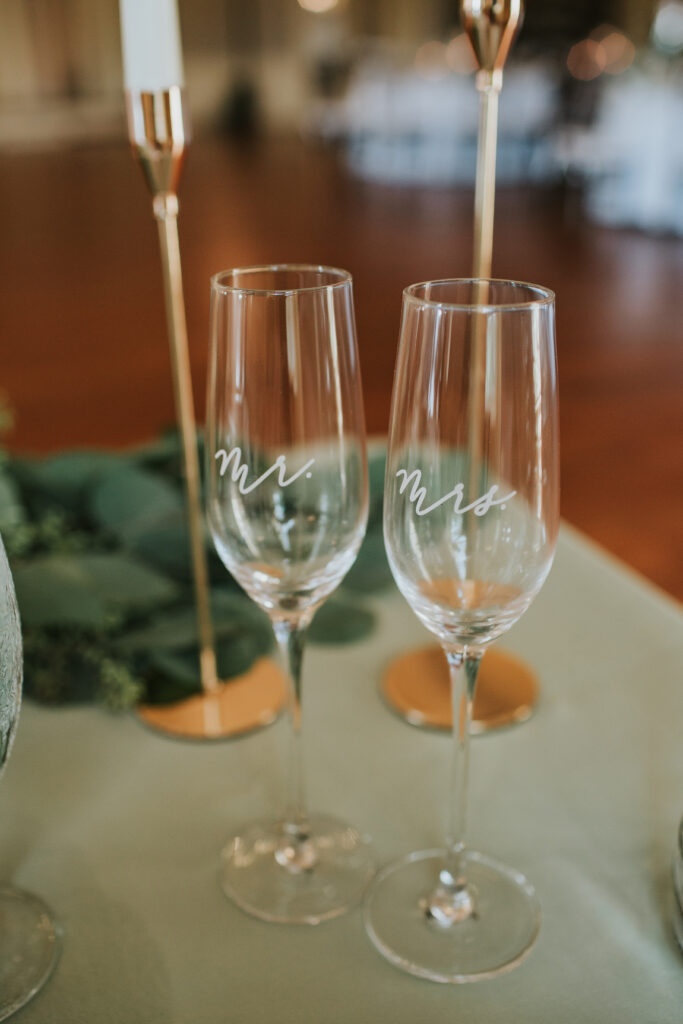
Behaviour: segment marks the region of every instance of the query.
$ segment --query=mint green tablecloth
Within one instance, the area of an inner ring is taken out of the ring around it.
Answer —
[[[246,819],[273,810],[279,793],[281,726],[229,743],[210,745],[173,742],[145,730],[133,717],[116,718],[96,709],[50,711],[26,705],[12,758],[0,787],[0,875],[43,895],[59,915],[66,930],[62,960],[50,984],[17,1018],[23,1024],[206,1024],[255,1021],[300,1024],[427,1024],[435,1022],[554,1024],[664,1024],[683,1021],[683,959],[673,941],[670,923],[670,865],[678,819],[683,812],[683,617],[678,607],[565,527],[552,576],[531,610],[506,639],[506,646],[534,663],[543,681],[542,702],[532,722],[477,741],[473,745],[470,833],[473,844],[523,870],[536,885],[544,909],[540,939],[522,967],[497,980],[466,986],[439,986],[403,975],[382,960],[366,940],[359,911],[315,928],[271,926],[249,919],[225,900],[217,883],[218,851],[230,830]],[[450,744],[445,737],[410,728],[386,710],[377,694],[377,683],[389,656],[424,639],[426,635],[398,593],[379,600],[380,628],[369,641],[350,647],[312,649],[305,667],[305,717],[311,805],[343,815],[374,835],[380,861],[440,842]]]

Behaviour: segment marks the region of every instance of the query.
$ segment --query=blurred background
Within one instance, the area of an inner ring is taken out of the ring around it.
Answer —
[[[203,417],[210,274],[230,266],[279,261],[324,262],[347,267],[354,275],[368,427],[374,434],[386,430],[402,288],[414,280],[470,273],[477,110],[472,55],[458,23],[458,0],[179,0],[186,78],[194,135],[181,185],[181,232],[195,393]],[[506,70],[501,101],[494,274],[545,284],[557,291],[562,427],[563,512],[567,518],[670,592],[683,598],[683,448],[680,429],[683,388],[683,1],[665,0],[528,0],[525,22]],[[32,453],[95,445],[124,445],[153,435],[174,420],[157,246],[148,196],[127,149],[117,0],[3,0],[0,10],[0,383],[4,398],[5,445]]]

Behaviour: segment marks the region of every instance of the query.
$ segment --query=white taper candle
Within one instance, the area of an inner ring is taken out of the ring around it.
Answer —
[[[165,90],[172,86],[180,86],[184,83],[177,0],[120,0],[120,8],[125,87],[133,91],[152,92]]]

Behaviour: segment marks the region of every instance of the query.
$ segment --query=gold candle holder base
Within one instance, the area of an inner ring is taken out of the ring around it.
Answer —
[[[240,736],[270,724],[276,719],[286,700],[286,679],[280,668],[269,658],[260,658],[248,672],[225,683],[220,683],[214,692],[195,696],[171,705],[140,705],[137,710],[138,716],[144,724],[157,731],[180,738],[209,740]]]
[[[452,731],[453,720],[449,670],[444,653],[439,646],[429,646],[404,653],[390,663],[382,680],[381,694],[394,712],[414,726]],[[486,651],[482,660],[475,692],[471,733],[477,735],[526,721],[531,717],[537,702],[539,688],[537,675],[524,661],[503,650],[493,648]]]

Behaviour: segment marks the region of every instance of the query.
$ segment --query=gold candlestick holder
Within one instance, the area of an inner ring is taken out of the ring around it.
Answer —
[[[523,19],[523,0],[461,0],[460,8],[463,25],[477,60],[476,87],[480,97],[480,106],[475,196],[475,211],[473,273],[474,278],[490,278],[492,261],[497,145],[498,102],[503,82],[503,69],[512,45]]]
[[[141,706],[137,711],[145,723],[168,734],[196,738],[221,738],[236,735],[273,722],[283,704],[285,697],[284,677],[278,667],[268,659],[260,659],[248,673],[225,684],[218,679],[209,595],[208,574],[201,503],[197,440],[179,247],[177,187],[189,137],[182,87],[173,86],[160,92],[125,92],[129,135],[134,154],[140,165],[153,200],[153,211],[158,228],[176,413],[181,435],[186,497],[199,643],[198,676],[201,683],[201,694],[170,706]]]
[[[474,222],[473,277],[481,281],[477,288],[476,300],[485,304],[492,264],[497,144],[498,102],[503,82],[503,68],[523,19],[523,0],[460,0],[461,19],[477,61],[476,85],[480,98]],[[452,730],[452,706],[448,665],[440,647],[430,646],[403,654],[389,664],[382,683],[382,692],[388,704],[411,724]],[[497,647],[486,652],[482,660],[474,700],[471,732],[475,734],[527,720],[532,713],[538,698],[538,682],[535,672],[522,660]],[[474,365],[470,383],[470,402],[473,443],[473,456],[470,469],[470,489],[475,491],[481,463],[481,437],[477,443],[482,406],[485,402],[486,340],[480,329],[485,325],[481,319],[474,324],[476,341]]]

